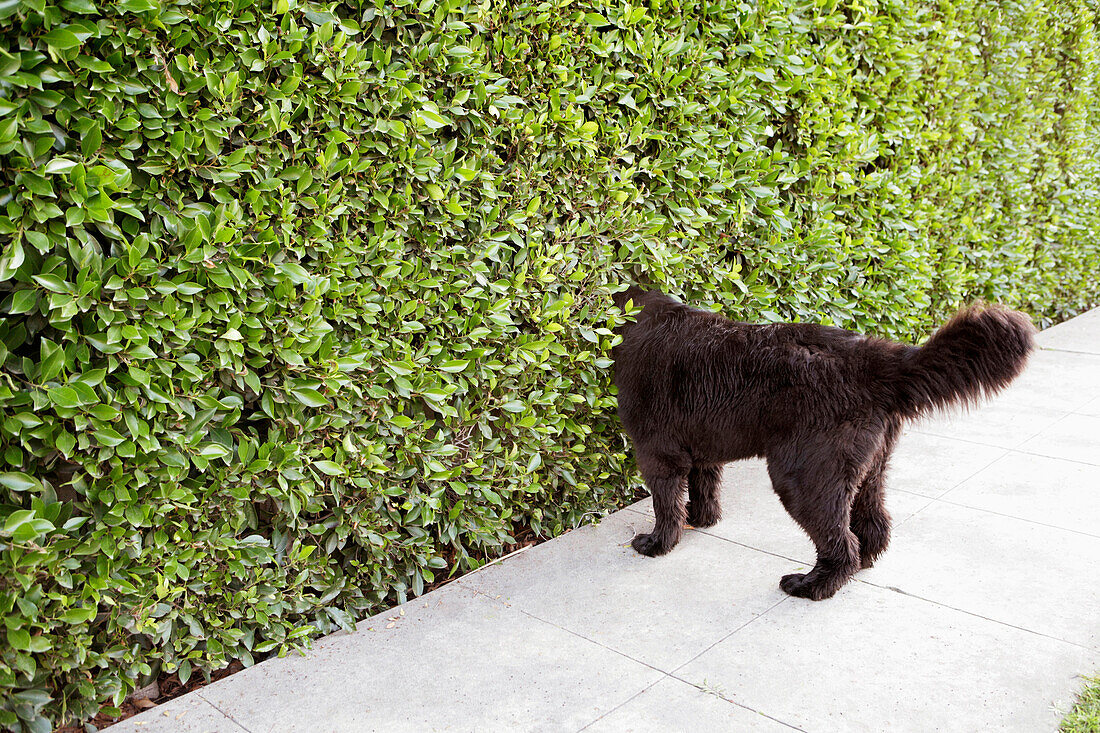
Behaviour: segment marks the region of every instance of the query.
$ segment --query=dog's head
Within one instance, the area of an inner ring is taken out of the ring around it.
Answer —
[[[648,291],[641,287],[636,285],[632,285],[625,290],[613,295],[613,300],[615,305],[620,308],[625,308],[627,302],[633,300],[635,305],[641,305],[642,296],[646,295]]]

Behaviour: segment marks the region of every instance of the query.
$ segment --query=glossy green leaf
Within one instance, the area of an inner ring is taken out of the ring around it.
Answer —
[[[0,472],[0,485],[17,492],[24,492],[36,489],[40,486],[39,481],[33,477],[22,472],[14,471]]]
[[[82,44],[77,36],[70,29],[57,27],[50,30],[41,37],[41,40],[51,47],[62,50],[74,48]]]
[[[317,390],[309,388],[291,389],[290,392],[291,396],[298,401],[309,407],[323,407],[329,405],[329,401]]]

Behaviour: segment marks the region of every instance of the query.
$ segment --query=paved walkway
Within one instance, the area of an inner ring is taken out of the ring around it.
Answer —
[[[924,421],[901,438],[887,493],[896,528],[891,546],[875,568],[861,572],[832,599],[818,603],[786,597],[778,588],[779,576],[813,564],[813,548],[772,494],[762,461],[733,464],[726,470],[723,522],[708,531],[689,531],[673,553],[657,560],[638,556],[628,545],[636,531],[650,529],[649,500],[481,570],[363,623],[356,634],[337,634],[320,641],[307,656],[270,660],[115,726],[111,733],[134,731],[381,731],[902,731],[1055,730],[1081,683],[1079,676],[1100,668],[1100,318],[1100,308],[1040,334],[1041,347],[1024,376],[999,399],[967,415]]]

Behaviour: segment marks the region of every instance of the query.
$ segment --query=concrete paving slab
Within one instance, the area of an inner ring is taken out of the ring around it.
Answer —
[[[1100,465],[1100,442],[1097,438],[1100,434],[1100,417],[1076,413],[1066,416],[1052,425],[1046,427],[1036,435],[1019,446],[1020,451],[1096,465]]]
[[[629,543],[636,533],[651,531],[649,518],[633,512],[618,512],[596,525],[576,530],[549,544],[458,580],[458,584],[475,589],[535,617],[667,672],[687,661],[786,597],[779,588],[779,577],[796,569],[798,564],[696,532],[689,532],[670,554],[652,559],[635,553]]]
[[[933,498],[939,497],[1005,455],[1007,450],[1003,448],[983,445],[921,432],[918,426],[910,426],[901,436],[889,465],[887,476],[887,496],[897,489]]]
[[[796,728],[731,702],[724,698],[720,690],[704,683],[702,690],[679,679],[666,677],[639,695],[584,729],[585,733],[653,733],[658,730],[664,733],[697,733],[713,731],[750,731],[762,733],[789,733]]]
[[[896,529],[890,548],[873,567],[858,574],[858,579],[880,586],[894,588],[951,607],[1100,651],[1100,584],[1095,581],[1100,562],[1100,538],[936,500]]]
[[[930,416],[914,424],[914,429],[923,433],[1001,448],[1014,448],[1025,442],[1066,415],[1064,410],[1034,405],[1022,405],[1006,399],[996,398],[968,411],[956,411]]]
[[[191,694],[163,703],[139,716],[122,721],[109,728],[113,733],[245,733],[246,729],[224,714],[197,694]]]
[[[708,684],[733,701],[812,733],[843,731],[1026,731],[1055,730],[1062,710],[1068,709],[1078,682],[1074,675],[1092,670],[1100,661],[1097,652],[965,614],[933,603],[857,582],[843,588],[831,602],[818,603],[792,598],[734,634],[674,674],[696,685]]]
[[[1037,342],[1047,348],[1064,350],[1083,353],[1100,354],[1100,309],[1094,309],[1086,313],[1042,331],[1037,336]]]
[[[355,634],[337,634],[321,640],[307,655],[270,660],[200,690],[202,697],[252,731],[380,731],[546,731],[577,730],[620,705],[664,676],[660,672],[465,588],[453,584],[362,623]]]
[[[1011,404],[1039,406],[1067,412],[1075,411],[1090,401],[1100,397],[1100,355],[1074,353],[1040,348],[1033,353],[1025,370],[1007,389],[996,397],[996,401]]]
[[[1014,452],[1010,452],[979,473],[942,496],[944,501],[1100,537],[1100,467],[1086,464]]]

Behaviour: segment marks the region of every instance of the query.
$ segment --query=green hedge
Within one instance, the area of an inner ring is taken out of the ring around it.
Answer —
[[[642,273],[670,289],[748,319],[803,319],[916,339],[963,301],[981,297],[1026,309],[1045,325],[1100,302],[1100,121],[1097,13],[1091,2],[804,0],[651,0],[647,3],[395,1],[348,3],[134,0],[0,0],[0,606],[7,636],[0,652],[0,725],[42,732],[63,720],[86,720],[159,671],[190,675],[293,648],[501,553],[520,531],[553,536],[621,504],[636,487],[609,386],[610,292]]]

